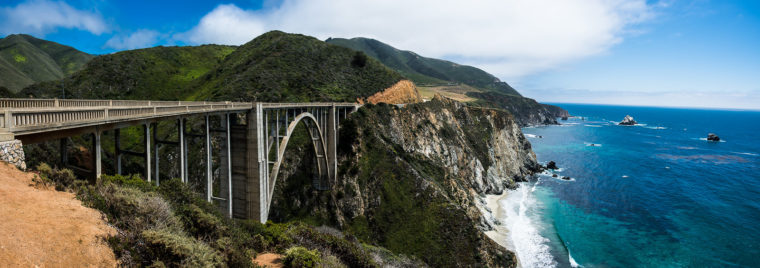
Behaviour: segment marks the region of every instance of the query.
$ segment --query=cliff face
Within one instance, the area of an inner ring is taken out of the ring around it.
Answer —
[[[359,103],[370,103],[375,104],[383,102],[390,104],[396,104],[417,103],[423,101],[414,83],[409,80],[401,80],[392,86],[367,98],[366,101],[359,99]]]
[[[500,193],[531,174],[538,168],[530,143],[523,136],[517,123],[508,112],[468,107],[460,103],[437,96],[430,102],[406,105],[403,109],[393,105],[366,105],[341,124],[340,135],[338,177],[330,192],[318,192],[310,188],[306,162],[313,161],[306,158],[290,162],[289,169],[278,183],[270,214],[273,220],[305,219],[338,226],[366,242],[382,246],[395,252],[416,256],[432,266],[473,266],[510,267],[516,264],[515,254],[499,246],[482,232],[492,228],[492,221],[485,209],[483,197],[488,193]]]
[[[507,110],[514,115],[517,122],[520,126],[558,124],[557,117],[568,116],[568,112],[561,108],[553,105],[541,104],[532,99],[518,96],[514,96],[489,92],[468,92],[466,95],[479,99],[475,104],[484,107],[494,108]]]

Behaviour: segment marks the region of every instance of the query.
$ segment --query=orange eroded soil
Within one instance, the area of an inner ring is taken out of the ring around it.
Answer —
[[[98,211],[83,206],[72,193],[55,191],[54,189],[37,189],[29,185],[34,173],[25,173],[6,163],[0,161],[0,267],[113,267],[117,264],[112,250],[106,243],[104,238],[115,233],[114,229],[107,225]]]
[[[273,253],[262,253],[257,255],[257,257],[253,260],[257,265],[272,268],[280,268],[284,267],[282,260],[283,256],[279,254]]]

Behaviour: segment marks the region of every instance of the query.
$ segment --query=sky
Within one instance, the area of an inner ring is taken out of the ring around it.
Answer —
[[[698,0],[388,0],[308,0],[202,1],[14,0],[0,0],[0,36],[23,33],[68,45],[89,53],[102,54],[161,45],[242,44],[271,29],[313,36],[323,40],[329,37],[365,37],[374,38],[400,49],[413,51],[424,56],[445,59],[480,68],[509,83],[524,95],[542,102],[580,103],[748,109],[760,109],[760,1]]]

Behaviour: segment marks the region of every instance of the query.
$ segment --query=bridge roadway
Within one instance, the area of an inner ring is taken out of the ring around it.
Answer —
[[[309,103],[207,102],[124,100],[23,99],[0,99],[0,142],[18,140],[24,144],[29,144],[59,140],[61,147],[61,163],[67,164],[67,137],[86,134],[92,136],[92,170],[87,171],[96,179],[102,172],[102,156],[101,135],[106,131],[112,131],[114,138],[114,169],[119,175],[122,171],[122,155],[129,155],[143,158],[145,170],[143,175],[146,180],[160,184],[159,146],[166,145],[175,147],[179,156],[179,174],[182,182],[188,182],[188,149],[191,145],[188,137],[205,137],[206,171],[205,194],[207,201],[215,203],[231,217],[256,219],[262,222],[266,222],[275,184],[288,142],[296,126],[302,124],[307,128],[316,157],[318,176],[314,178],[313,185],[318,190],[328,190],[337,174],[336,151],[338,140],[337,130],[341,120],[362,105],[354,103]],[[120,129],[129,126],[144,126],[142,153],[121,149]],[[176,120],[177,139],[173,141],[163,140],[157,136],[158,121]],[[212,154],[212,132],[223,133],[219,153],[220,172],[214,177]],[[205,129],[202,134],[192,133],[187,129],[187,119],[193,117],[203,117]],[[220,127],[210,126],[213,116],[219,116]]]

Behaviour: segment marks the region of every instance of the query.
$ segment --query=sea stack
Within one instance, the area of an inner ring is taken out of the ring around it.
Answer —
[[[555,162],[553,161],[549,161],[546,166],[547,169],[555,170],[559,168],[557,167]]]
[[[624,119],[618,124],[621,125],[636,125],[637,123],[634,119],[634,118],[629,115],[626,115]]]
[[[717,135],[713,133],[709,133],[707,139],[709,141],[720,141],[720,139]]]

